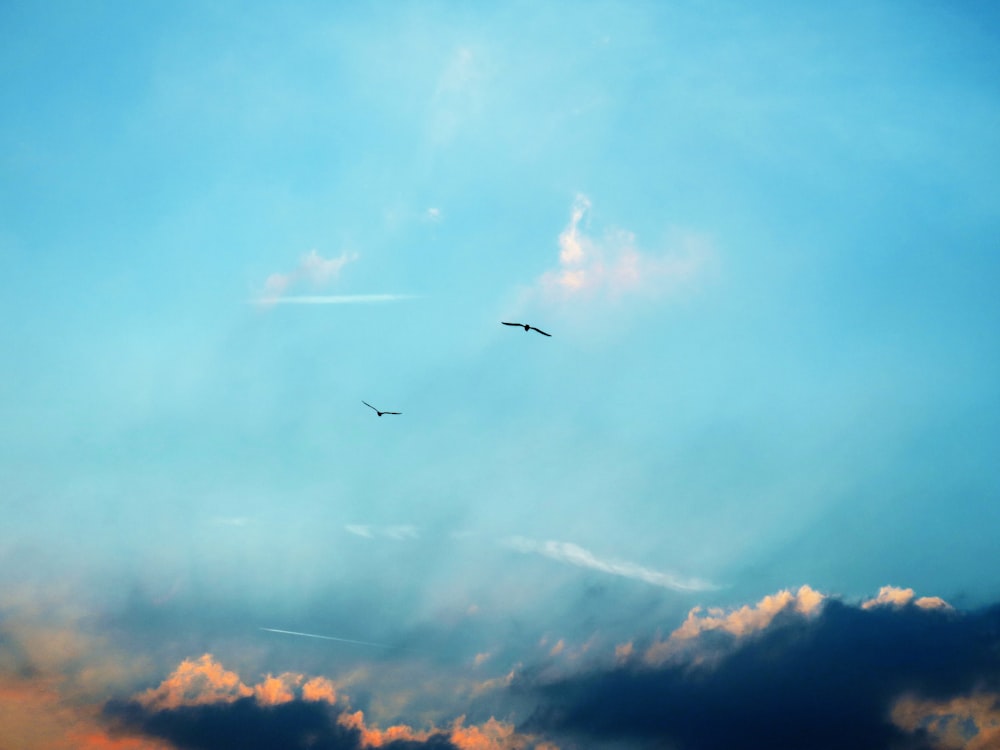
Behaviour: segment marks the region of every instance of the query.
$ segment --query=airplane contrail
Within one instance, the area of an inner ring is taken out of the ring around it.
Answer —
[[[278,629],[261,627],[260,630],[276,633],[293,635],[334,641],[339,642],[382,648],[391,648],[390,645],[330,636]]]

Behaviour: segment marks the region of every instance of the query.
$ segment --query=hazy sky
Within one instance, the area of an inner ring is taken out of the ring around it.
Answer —
[[[243,730],[242,747],[634,748],[813,747],[987,748],[999,738],[1000,526],[1000,14],[987,3],[875,2],[815,6],[785,2],[307,3],[4,2],[0,7],[0,353],[0,691],[0,746],[26,748],[222,748]],[[785,735],[766,735],[803,685],[816,688]],[[815,727],[836,713],[861,717],[845,735]],[[726,732],[666,718],[729,715]],[[875,661],[886,684],[857,691]],[[499,324],[531,322],[552,337]]]

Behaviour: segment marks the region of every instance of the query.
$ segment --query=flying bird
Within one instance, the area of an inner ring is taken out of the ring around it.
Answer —
[[[526,332],[529,330],[533,330],[545,336],[551,337],[551,334],[549,334],[536,327],[526,324],[518,323],[506,322],[500,321],[505,325],[509,326],[522,327]]]
[[[362,403],[375,411],[380,418],[383,414],[396,415],[400,415],[400,412],[388,411],[381,411],[366,402],[362,401]]]

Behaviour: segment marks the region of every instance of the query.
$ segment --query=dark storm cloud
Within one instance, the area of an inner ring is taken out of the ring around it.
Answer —
[[[136,702],[111,702],[105,707],[104,714],[120,731],[163,739],[183,750],[219,750],[236,747],[246,750],[295,750],[299,748],[314,750],[358,750],[365,747],[360,729],[338,723],[342,710],[324,703],[296,700],[276,705],[261,705],[253,696],[229,702],[221,702],[156,710]],[[384,743],[380,746],[389,750],[457,750],[445,734],[437,733],[424,740],[402,739]]]
[[[939,747],[925,731],[906,732],[891,721],[892,705],[905,695],[938,702],[973,693],[986,694],[1000,690],[1000,605],[972,613],[910,605],[861,608],[830,599],[819,613],[809,617],[786,607],[767,628],[743,638],[717,631],[703,635],[679,656],[654,667],[637,656],[624,665],[549,681],[524,675],[511,689],[536,699],[535,711],[519,730],[566,737],[585,747],[604,742],[637,747],[669,747],[681,750],[730,750],[734,748],[780,748],[910,750]],[[721,658],[698,659],[721,651]]]

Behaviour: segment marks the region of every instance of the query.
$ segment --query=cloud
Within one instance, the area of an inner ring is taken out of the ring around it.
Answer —
[[[882,586],[876,598],[865,601],[861,606],[866,609],[878,606],[905,606],[912,601],[915,606],[927,609],[940,608],[950,608],[949,604],[939,597],[921,597],[914,600],[915,592],[910,588],[904,589],[891,586]]]
[[[583,747],[605,743],[618,747],[670,747],[679,750],[712,750],[735,747],[748,748],[808,747],[815,750],[854,748],[917,750],[995,746],[1000,719],[1000,606],[972,612],[916,605],[916,601],[867,607],[801,587],[796,593],[781,591],[751,606],[729,610],[694,611],[667,641],[683,645],[666,658],[649,659],[649,651],[620,647],[613,662],[550,678],[544,669],[522,670],[509,689],[535,705],[534,711],[518,730],[567,739]]]
[[[274,273],[268,276],[264,283],[263,292],[254,300],[262,304],[273,304],[292,298],[287,295],[290,291],[304,284],[317,288],[324,286],[337,277],[344,266],[358,259],[358,254],[345,252],[335,258],[324,258],[314,249],[301,257],[298,266],[288,273]]]
[[[518,536],[507,538],[504,545],[523,553],[536,553],[566,563],[640,581],[678,591],[704,591],[716,588],[713,584],[693,578],[685,578],[672,573],[653,570],[631,562],[612,559],[601,559],[589,551],[573,543],[550,540],[542,542]]]
[[[400,541],[415,539],[419,538],[419,532],[416,526],[404,524],[380,526],[365,524],[348,524],[343,528],[351,534],[365,538],[372,539],[379,537]]]
[[[110,733],[101,718],[102,697],[143,676],[150,665],[146,659],[133,657],[116,651],[112,640],[83,630],[84,612],[78,605],[69,601],[40,601],[38,597],[24,596],[14,587],[0,587],[0,692],[0,747],[22,750],[170,750],[169,746],[152,739],[118,737]]]
[[[466,725],[463,714],[446,726],[417,729],[405,723],[393,724],[383,729],[366,721],[363,710],[354,710],[337,693],[332,680],[287,672],[276,677],[268,675],[251,687],[234,672],[227,669],[209,653],[197,659],[185,660],[158,686],[125,701],[111,700],[105,706],[103,716],[121,737],[148,737],[166,741],[178,747],[207,750],[237,747],[248,750],[263,748],[359,750],[372,747],[390,750],[417,750],[424,747],[442,750],[541,750],[555,746],[516,731],[513,724],[491,718],[480,724]]]
[[[893,723],[911,733],[926,732],[942,750],[988,750],[1000,747],[1000,693],[974,691],[968,695],[944,700],[927,700],[908,695],[896,701],[892,709],[891,716]]]
[[[767,596],[753,606],[745,605],[728,613],[719,608],[713,608],[703,615],[703,607],[694,607],[689,613],[684,623],[665,640],[654,642],[643,655],[647,663],[655,665],[661,663],[684,648],[689,642],[705,633],[718,630],[739,637],[764,629],[781,613],[790,609],[800,614],[808,616],[818,612],[825,596],[805,584],[794,594],[787,589]]]
[[[678,234],[667,253],[649,254],[638,249],[635,235],[627,230],[613,229],[598,238],[588,233],[586,227],[592,201],[581,193],[574,199],[569,223],[558,237],[559,254],[557,267],[544,273],[537,282],[544,298],[551,301],[600,298],[617,299],[628,296],[656,297],[674,291],[691,282],[705,269],[713,255],[707,238],[691,233]]]
[[[214,660],[210,654],[206,654],[197,659],[187,659],[181,662],[171,675],[155,688],[151,688],[136,698],[137,702],[147,708],[155,710],[173,709],[182,706],[193,706],[224,702],[231,702],[254,695],[254,689],[244,684],[236,673],[225,669],[222,665]]]

